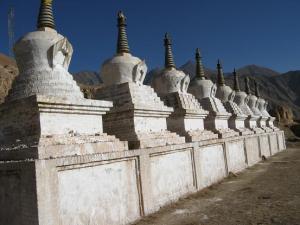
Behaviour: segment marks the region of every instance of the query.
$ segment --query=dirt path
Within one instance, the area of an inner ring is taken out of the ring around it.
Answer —
[[[286,151],[280,153],[264,162],[258,164],[251,168],[246,169],[244,172],[236,177],[232,176],[220,183],[191,196],[163,209],[157,213],[143,219],[134,225],[265,225],[269,224],[276,225],[300,225],[300,147],[293,146]]]

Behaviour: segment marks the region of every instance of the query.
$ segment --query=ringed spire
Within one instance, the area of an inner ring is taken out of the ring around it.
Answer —
[[[117,54],[128,53],[130,53],[130,49],[128,43],[126,28],[127,25],[126,20],[127,19],[122,11],[119,11],[117,17],[118,25],[117,23],[118,28],[118,32],[117,49]]]
[[[172,68],[176,68],[174,61],[174,59],[172,51],[172,45],[171,38],[170,38],[168,33],[166,33],[165,36],[164,40],[165,52],[165,68],[171,69]]]
[[[240,91],[239,80],[239,78],[235,68],[234,69],[233,73],[234,79],[234,91]]]
[[[218,71],[217,76],[217,84],[220,86],[226,85],[225,84],[224,76],[222,66],[220,61],[218,58],[217,67],[217,73]]]
[[[195,56],[196,64],[196,77],[202,80],[203,80],[207,79],[205,77],[205,73],[202,62],[202,58],[199,48],[198,49],[197,47]]]
[[[249,96],[251,93],[249,82],[249,78],[247,77],[245,77],[245,91]]]
[[[40,29],[48,27],[49,28],[55,29],[55,24],[53,15],[52,4],[53,0],[41,0],[40,8],[39,13],[37,24],[37,29]]]

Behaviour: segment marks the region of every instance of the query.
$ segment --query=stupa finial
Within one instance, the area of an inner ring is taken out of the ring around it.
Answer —
[[[52,4],[53,0],[41,0],[41,2],[39,14],[38,18],[37,27],[39,29],[48,27],[49,28],[55,29],[54,16],[53,18]]]
[[[199,48],[198,49],[197,47],[195,56],[196,64],[196,77],[202,80],[203,80],[207,79],[205,78],[205,74],[204,69],[202,63],[202,56],[201,56]]]
[[[126,53],[130,53],[130,49],[128,43],[126,31],[126,26],[127,26],[126,22],[126,18],[122,11],[119,11],[118,14],[118,33],[117,50],[117,54]]]
[[[166,33],[165,36],[164,40],[165,52],[165,68],[171,69],[169,68],[174,68],[176,67],[174,61],[173,55],[172,52],[172,45],[171,40],[168,33]]]
[[[233,73],[234,79],[234,91],[240,91],[239,80],[239,78],[235,68],[234,69]]]
[[[254,81],[255,89],[255,94],[258,99],[260,97],[259,88],[257,83],[255,79]]]
[[[251,93],[249,82],[249,78],[247,77],[245,77],[245,90],[248,95],[252,94]]]
[[[219,59],[218,58],[217,67],[217,83],[220,87],[221,86],[225,85],[225,83],[223,71],[221,63]]]

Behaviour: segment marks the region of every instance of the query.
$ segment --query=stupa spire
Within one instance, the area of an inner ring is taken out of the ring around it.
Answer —
[[[207,79],[205,78],[205,74],[202,62],[201,58],[202,59],[199,48],[198,49],[197,47],[195,56],[196,64],[196,77],[202,80],[203,80]]]
[[[39,14],[38,18],[37,27],[39,29],[48,27],[49,28],[55,29],[54,16],[53,18],[52,4],[53,0],[41,0],[41,2]]]
[[[239,80],[239,78],[235,68],[234,69],[233,73],[234,79],[234,91],[240,91]]]
[[[219,59],[218,58],[217,67],[217,83],[220,87],[221,86],[225,85],[225,83],[223,71],[222,66]]]
[[[247,77],[245,77],[245,90],[248,95],[252,94],[251,93],[249,82],[249,78]]]
[[[258,99],[260,97],[259,88],[257,83],[254,79],[255,90],[255,94]]]
[[[126,29],[127,24],[126,23],[126,18],[122,11],[119,11],[118,14],[118,32],[117,49],[117,54],[126,53],[130,53],[130,49],[128,43]]]
[[[164,41],[165,51],[165,68],[171,69],[169,68],[174,68],[176,67],[174,61],[172,50],[172,45],[171,40],[167,32],[165,35]]]

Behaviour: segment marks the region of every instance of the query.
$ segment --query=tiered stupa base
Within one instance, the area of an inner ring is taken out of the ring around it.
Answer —
[[[194,142],[207,140],[216,139],[218,138],[218,134],[211,132],[213,131],[203,130],[192,130],[194,131],[189,131],[184,134],[184,135],[186,138],[186,142]]]
[[[174,107],[174,111],[167,119],[167,124],[168,130],[175,132],[180,135],[185,137],[187,142],[193,142],[214,139],[218,138],[218,135],[210,131],[204,129],[204,119],[207,117],[208,113],[207,111],[203,110],[197,99],[192,95],[188,93],[178,92],[173,92],[161,97],[167,106]]]
[[[245,121],[247,117],[247,116],[243,114],[242,110],[237,106],[237,104],[231,101],[228,101],[224,103],[225,108],[228,112],[232,113],[232,115],[229,119],[228,123],[230,128],[239,133],[240,136],[249,135],[253,134],[254,132],[249,129],[245,127]]]
[[[249,129],[255,133],[256,134],[260,134],[265,133],[265,131],[257,126],[258,117],[251,115],[249,115],[245,121],[245,127]]]
[[[185,143],[185,138],[178,135],[167,130],[166,118],[172,113],[173,109],[166,106],[164,104],[151,87],[144,85],[131,82],[118,84],[100,88],[96,91],[95,95],[97,99],[109,100],[114,102],[114,108],[103,117],[103,123],[104,131],[109,134],[113,134],[121,140],[127,141],[130,149],[155,147],[183,143]]]
[[[226,138],[235,136],[239,136],[238,132],[235,131],[229,128],[229,123],[228,121],[232,114],[227,112],[224,106],[220,100],[214,97],[207,97],[199,100],[201,105],[202,105],[205,110],[209,111],[209,115],[205,119],[205,128],[217,134],[219,138]]]
[[[231,116],[220,114],[214,115],[212,115],[216,113],[210,113],[208,117],[205,120],[205,125],[208,130],[210,130],[218,135],[219,138],[227,138],[237,136],[240,134],[232,129],[228,128],[228,118]]]
[[[52,96],[33,95],[29,97],[24,98],[2,104],[0,108],[0,122],[1,160],[14,159],[39,158],[39,159],[52,158],[74,155],[81,155],[107,152],[128,150],[127,143],[121,141],[114,137],[103,133],[102,125],[102,115],[106,113],[113,104],[105,101],[98,101],[83,99],[65,99]]]

